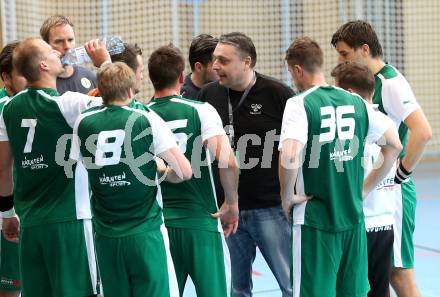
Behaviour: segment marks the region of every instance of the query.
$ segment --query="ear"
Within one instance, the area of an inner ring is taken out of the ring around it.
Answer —
[[[253,68],[251,66],[252,62],[252,58],[250,56],[246,56],[248,57],[245,57],[243,61],[244,61],[245,65],[245,67],[249,68]]]
[[[298,76],[302,77],[304,74],[304,72],[301,66],[297,64],[295,64],[293,70]]]
[[[179,84],[183,84],[185,79],[185,75],[184,72],[181,72],[178,78],[178,80]]]
[[[133,88],[129,88],[128,93],[128,99],[130,99],[134,97],[134,93]]]
[[[1,73],[1,78],[3,82],[5,82],[10,79],[10,77],[8,73],[4,72]]]
[[[360,47],[362,55],[362,56],[367,57],[371,55],[371,52],[368,44],[364,44]]]
[[[194,68],[195,72],[201,72],[203,68],[203,66],[200,62],[196,62],[194,65]]]
[[[356,93],[355,90],[349,87],[346,89],[346,90],[351,93]]]
[[[47,61],[41,61],[39,64],[39,69],[42,71],[48,71],[49,69],[49,67],[47,63],[45,62]]]

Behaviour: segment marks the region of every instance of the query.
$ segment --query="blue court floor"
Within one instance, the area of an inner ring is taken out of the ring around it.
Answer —
[[[418,286],[423,297],[440,297],[440,162],[424,162],[419,165],[414,174],[414,180],[416,185],[418,200],[416,215],[415,246],[415,268]],[[257,257],[254,263],[254,273],[253,277],[254,287],[254,296],[259,297],[282,297],[275,279],[266,264],[260,253],[257,251]],[[185,290],[184,297],[196,297],[194,287],[189,279]]]

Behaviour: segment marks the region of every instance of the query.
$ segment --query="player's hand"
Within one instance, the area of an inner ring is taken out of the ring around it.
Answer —
[[[154,157],[154,161],[155,159],[157,169],[156,169],[160,176],[162,176],[165,172],[167,168],[167,166],[164,161],[160,158],[158,157]]]
[[[290,215],[292,210],[294,206],[294,203],[292,199],[286,200],[287,199],[283,199],[282,202],[282,206],[283,212],[286,218],[290,221]]]
[[[3,218],[2,227],[3,232],[5,239],[6,239],[13,242],[18,242],[19,240],[19,229],[20,231],[18,217],[14,216],[16,217],[8,218]]]
[[[223,228],[225,237],[229,237],[230,233],[235,234],[237,230],[239,221],[239,213],[238,202],[237,202],[230,204],[224,202],[219,211],[213,214],[210,215],[215,218],[220,218]]]
[[[291,218],[291,212],[295,204],[298,204],[311,199],[313,198],[313,196],[309,196],[298,194],[294,195],[293,195],[292,199],[282,199],[282,207],[284,214],[289,221]]]
[[[85,43],[84,47],[87,53],[96,67],[100,67],[104,62],[111,62],[111,58],[109,53],[107,50],[105,42],[98,39],[94,39],[89,41]]]

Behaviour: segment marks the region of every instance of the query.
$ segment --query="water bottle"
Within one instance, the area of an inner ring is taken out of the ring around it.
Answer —
[[[84,46],[82,46],[69,50],[61,59],[61,63],[64,65],[82,64],[87,63],[91,61],[90,57],[88,56]],[[125,48],[121,37],[117,36],[112,36],[110,37],[105,37],[103,40],[106,44],[107,49],[110,55],[119,54],[123,52]]]

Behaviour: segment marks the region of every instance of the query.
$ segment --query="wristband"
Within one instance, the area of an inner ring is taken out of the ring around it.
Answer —
[[[4,212],[9,210],[13,208],[14,204],[13,199],[13,194],[6,196],[0,196],[0,212]]]
[[[15,214],[15,209],[13,208],[9,209],[11,210],[3,211],[1,213],[1,217],[4,218],[10,218],[15,217],[16,213]]]
[[[399,166],[396,171],[396,175],[395,176],[394,181],[396,184],[400,184],[406,180],[408,178],[409,178],[412,173],[412,171],[409,171],[405,169],[401,161],[399,164]]]

